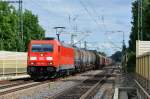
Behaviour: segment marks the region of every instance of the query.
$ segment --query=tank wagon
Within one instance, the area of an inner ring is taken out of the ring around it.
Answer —
[[[42,40],[32,40],[29,45],[28,49],[27,68],[27,72],[30,76],[34,78],[45,77],[51,77],[57,74],[58,75],[68,75],[75,72],[82,72],[93,69],[97,69],[108,64],[105,63],[107,58],[94,51],[91,51],[83,49],[75,48],[64,44],[53,38],[48,38],[50,39]]]

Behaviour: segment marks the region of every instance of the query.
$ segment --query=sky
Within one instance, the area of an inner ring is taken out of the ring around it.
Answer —
[[[123,37],[123,33],[124,31],[126,45],[128,46],[128,42],[131,29],[132,14],[131,13],[131,4],[132,0],[23,0],[23,8],[26,9],[30,10],[36,15],[38,15],[40,25],[44,28],[46,32],[45,36],[48,37],[56,37],[56,32],[53,28],[57,26],[62,26],[67,28],[60,34],[60,39],[66,43],[70,43],[71,41],[71,34],[69,33],[75,34],[76,32],[76,36],[74,38],[74,42],[79,46],[83,47],[84,43],[82,42],[87,41],[87,47],[90,49],[96,49],[100,51],[102,51],[110,55],[116,51],[121,49]],[[81,41],[81,44],[78,44],[79,41]]]

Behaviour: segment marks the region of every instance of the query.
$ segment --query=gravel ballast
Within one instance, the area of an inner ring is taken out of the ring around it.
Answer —
[[[40,85],[25,89],[10,93],[6,94],[2,96],[0,96],[0,99],[47,99],[56,95],[62,92],[63,91],[68,89],[72,87],[77,85],[78,84],[82,81],[87,79],[92,76],[90,75],[95,75],[99,73],[103,73],[102,70],[98,70],[94,71],[90,71],[80,74],[75,75],[77,76],[70,76],[57,81],[51,82],[44,84]]]

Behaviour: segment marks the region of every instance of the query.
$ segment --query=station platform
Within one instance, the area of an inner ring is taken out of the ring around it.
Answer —
[[[30,76],[26,74],[22,75],[5,75],[7,76],[3,75],[5,76],[0,76],[0,81],[5,80],[12,80],[25,78],[29,78]]]

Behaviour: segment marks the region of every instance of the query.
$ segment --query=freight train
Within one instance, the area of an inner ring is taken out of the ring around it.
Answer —
[[[95,51],[92,51],[69,46],[65,44],[64,44],[57,40],[53,38],[47,38],[49,39],[41,40],[33,40],[29,43],[28,52],[27,64],[28,64],[27,68],[27,72],[32,78],[36,78],[51,77],[55,75],[69,75],[76,72],[83,72],[88,70],[101,68],[103,66],[111,64],[111,59],[104,56]]]

